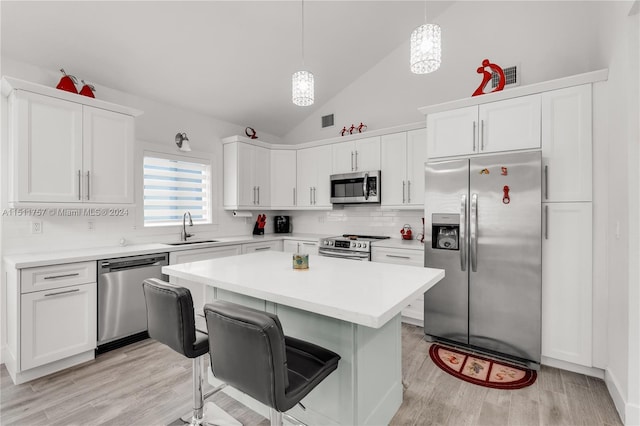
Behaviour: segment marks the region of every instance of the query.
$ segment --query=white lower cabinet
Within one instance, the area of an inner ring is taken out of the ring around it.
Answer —
[[[590,367],[592,366],[592,203],[543,203],[542,269],[542,356]]]
[[[252,243],[242,244],[242,254],[264,251],[283,251],[283,240],[278,240],[276,241],[268,241]]]
[[[96,302],[97,286],[95,282],[89,284],[28,293],[21,296],[21,360],[20,365],[22,370],[26,370],[56,361],[83,352],[95,349],[96,345]]]
[[[240,245],[231,245],[233,246],[213,247],[171,252],[169,259],[169,264],[172,265],[202,260],[226,257],[233,256],[241,254],[241,249]],[[198,312],[202,311],[203,307],[206,302],[206,286],[202,284],[192,282],[187,280],[175,278],[171,278],[169,282],[189,289],[192,296],[194,308]]]
[[[376,262],[397,264],[424,267],[424,252],[422,247],[418,246],[414,248],[401,248],[379,247],[372,246],[371,261]],[[416,299],[407,307],[402,312],[403,322],[406,322],[422,326],[424,319],[424,298],[422,297]]]
[[[97,288],[96,261],[89,261],[28,268],[16,269],[5,264],[6,278],[6,327],[7,345],[3,360],[10,375],[15,384],[20,384],[93,359],[97,341]]]
[[[293,253],[318,254],[318,241],[291,240],[284,240],[283,245],[283,252]]]

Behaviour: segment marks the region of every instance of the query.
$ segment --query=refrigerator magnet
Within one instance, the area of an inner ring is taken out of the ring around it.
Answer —
[[[501,167],[501,174],[502,176],[506,176],[508,175],[508,171],[507,167]]]
[[[480,171],[480,175],[486,175],[490,174],[490,172],[488,168],[485,168]]]
[[[510,189],[509,186],[505,185],[503,188],[503,201],[502,199],[503,204],[509,204],[510,202],[510,198],[509,193]]]

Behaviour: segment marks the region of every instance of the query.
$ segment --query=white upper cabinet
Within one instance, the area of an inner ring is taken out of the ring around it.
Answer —
[[[538,94],[429,114],[427,118],[427,150],[429,158],[451,157],[455,156],[540,148],[541,98]]]
[[[274,208],[291,208],[296,206],[296,187],[297,163],[295,150],[271,150],[270,154],[271,164],[271,206]]]
[[[330,181],[332,158],[332,149],[331,145],[325,145],[316,147],[297,150],[297,196],[296,198],[297,206],[305,208],[321,208],[325,209],[333,207],[330,201]]]
[[[252,209],[270,207],[270,154],[267,148],[240,142],[225,143],[223,148],[224,168],[224,209]]]
[[[41,87],[32,83],[28,83],[30,90],[15,89],[10,91],[8,103],[9,107],[9,200],[12,204],[55,203],[85,203],[130,204],[134,202],[133,156],[134,140],[134,115],[84,105],[92,102],[105,107],[112,106],[119,111],[129,109],[78,95],[71,96],[77,102],[65,99],[71,95],[64,93],[59,97],[33,92]],[[42,86],[42,92],[57,94],[56,90]]]
[[[86,106],[83,109],[83,163],[85,175],[82,182],[85,186],[85,196],[87,201],[99,203],[133,203],[134,199],[133,177],[134,173],[134,152],[133,148],[134,132],[133,117],[123,114]]]
[[[426,153],[426,129],[421,129],[382,136],[381,142],[382,186],[381,190],[382,200],[381,205],[385,207],[402,208],[422,208],[424,199],[424,164],[427,160]]]
[[[543,171],[543,201],[547,202],[568,201],[592,201],[592,98],[591,85],[587,84],[553,91],[542,94],[542,149]]]
[[[380,170],[381,166],[380,161],[380,137],[370,137],[347,142],[342,142],[331,145],[332,149],[332,174],[348,173],[358,171],[365,171]]]

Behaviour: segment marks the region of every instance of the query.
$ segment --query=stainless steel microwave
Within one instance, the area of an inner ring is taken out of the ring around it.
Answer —
[[[330,190],[331,196],[330,201],[335,204],[375,203],[380,203],[380,184],[381,172],[379,171],[371,171],[357,172],[342,174],[335,174],[330,176]]]

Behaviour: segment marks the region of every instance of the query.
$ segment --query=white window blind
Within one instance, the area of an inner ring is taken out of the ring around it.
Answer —
[[[211,164],[193,159],[183,160],[170,155],[158,154],[154,156],[145,153],[143,166],[144,176],[144,226],[156,226],[181,224],[185,212],[190,212],[194,223],[211,223]]]

